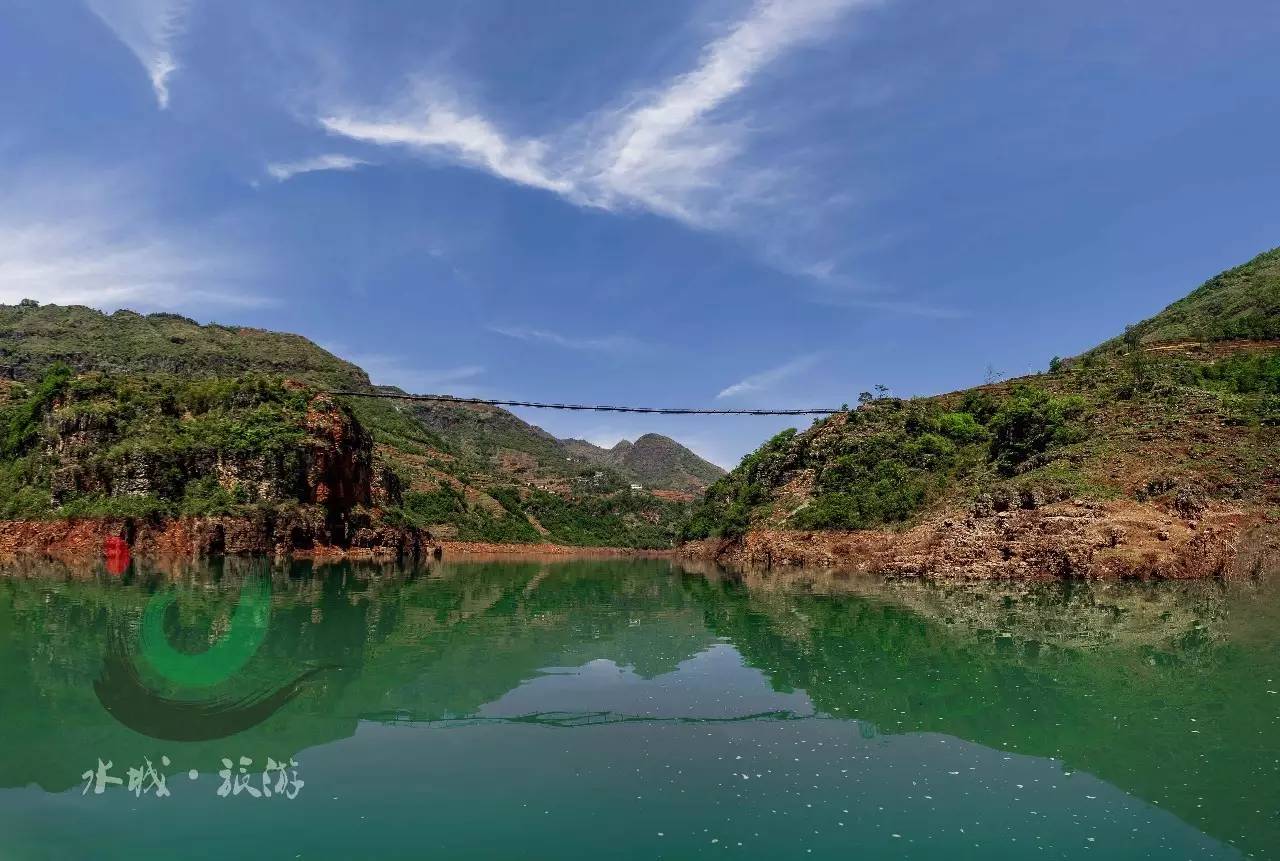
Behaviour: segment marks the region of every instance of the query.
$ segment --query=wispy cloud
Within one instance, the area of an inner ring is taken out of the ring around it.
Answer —
[[[859,282],[854,279],[835,273],[831,266],[820,264],[803,273],[812,278],[808,291],[810,299],[817,303],[839,308],[858,309],[937,319],[961,319],[970,315],[964,310],[910,297],[903,297],[878,285]]]
[[[551,192],[576,205],[609,211],[644,210],[696,228],[744,237],[764,263],[821,289],[839,281],[848,304],[871,310],[918,316],[953,316],[948,310],[884,295],[858,302],[855,294],[868,291],[850,281],[833,262],[866,238],[832,233],[830,225],[842,222],[859,198],[853,189],[818,182],[817,147],[792,147],[785,162],[766,152],[770,135],[805,124],[804,94],[782,103],[751,98],[750,90],[775,66],[799,48],[848,33],[865,12],[882,6],[889,0],[758,0],[740,19],[726,23],[702,48],[688,70],[648,87],[621,92],[615,100],[579,118],[535,136],[516,134],[459,95],[459,90],[438,78],[412,80],[399,100],[375,105],[330,101],[317,122],[330,134],[372,145],[406,149],[421,156],[470,167],[515,184]]]
[[[269,163],[266,167],[267,174],[280,183],[298,175],[322,171],[350,171],[369,164],[366,160],[340,154],[324,154],[295,161]]]
[[[483,117],[465,113],[433,100],[427,100],[427,104],[415,110],[395,111],[372,118],[338,115],[323,117],[320,124],[330,132],[367,143],[408,147],[451,157],[462,163],[485,170],[504,179],[520,184],[552,191],[574,199],[579,198],[573,181],[566,177],[556,177],[544,163],[548,152],[548,145],[538,140],[510,140]],[[413,100],[420,104],[424,100],[420,97]]]
[[[215,304],[245,306],[262,304],[262,298],[224,289],[210,282],[210,269],[220,264],[212,258],[195,256],[191,250],[163,240],[133,236],[114,236],[107,225],[82,222],[74,223],[41,222],[24,224],[0,223],[0,301],[10,303],[26,298],[63,304],[83,304],[108,309],[125,306],[169,308]]]
[[[474,381],[486,372],[486,367],[478,364],[468,364],[445,368],[420,367],[415,360],[403,355],[351,351],[342,345],[324,343],[323,347],[336,355],[340,355],[365,370],[375,384],[397,386],[411,393],[445,393],[464,396],[476,396],[482,391],[474,386]]]
[[[489,326],[487,330],[506,337],[533,343],[542,343],[568,349],[607,352],[631,352],[642,348],[642,343],[631,336],[619,335],[579,337],[569,336],[543,329],[515,326]]]
[[[174,42],[183,35],[191,0],[86,0],[88,6],[113,32],[122,43],[132,51],[147,73],[160,108],[167,108],[170,97],[167,80],[179,67],[175,54]]]
[[[853,8],[876,5],[875,0],[763,0],[722,35],[705,46],[695,67],[653,91],[626,94],[622,109],[607,108],[547,138],[522,138],[507,134],[479,112],[462,107],[446,87],[418,82],[400,103],[388,108],[349,107],[328,112],[318,120],[328,132],[367,143],[408,148],[469,165],[515,183],[554,192],[577,204],[612,209],[637,206],[701,227],[722,227],[731,204],[769,183],[770,169],[755,167],[729,181],[727,175],[744,149],[749,124],[716,117],[721,108],[747,88],[762,70],[798,45],[831,33],[832,25]]]
[[[764,0],[745,18],[704,49],[699,64],[621,118],[620,126],[612,135],[593,176],[606,194],[639,202],[656,211],[698,223],[709,214],[704,199],[707,192],[717,190],[723,169],[741,153],[744,125],[714,121],[713,114],[730,99],[745,90],[760,71],[799,44],[831,32],[830,27],[854,7],[872,5],[866,0]]]
[[[480,365],[465,365],[452,368],[436,370],[427,370],[418,372],[416,377],[420,384],[426,388],[430,388],[451,385],[474,379],[485,372],[485,367]]]
[[[769,390],[786,380],[814,366],[821,359],[821,354],[809,354],[780,365],[747,377],[723,389],[715,396],[718,400]]]
[[[109,310],[125,306],[140,308],[185,308],[216,305],[247,306],[264,304],[265,298],[239,288],[251,273],[252,263],[234,249],[220,246],[215,252],[204,240],[169,230],[141,206],[142,191],[119,177],[106,177],[59,164],[34,171],[8,173],[2,178],[8,187],[0,196],[0,301],[11,302],[26,298],[49,302],[83,304]]]
[[[872,296],[849,294],[840,295],[826,294],[819,297],[816,301],[838,307],[858,308],[904,315],[938,319],[962,319],[971,315],[964,310],[912,299],[877,298]]]

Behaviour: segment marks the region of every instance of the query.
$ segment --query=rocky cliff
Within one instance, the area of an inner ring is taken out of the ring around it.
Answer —
[[[402,504],[401,482],[375,455],[371,435],[344,405],[303,385],[253,376],[203,381],[96,374],[77,374],[57,365],[34,385],[8,385],[0,407],[8,421],[0,473],[0,513],[11,519],[0,527],[0,553],[28,550],[62,556],[98,552],[108,537],[120,538],[139,551],[199,555],[229,552],[390,555],[421,553],[427,536],[386,516]]]

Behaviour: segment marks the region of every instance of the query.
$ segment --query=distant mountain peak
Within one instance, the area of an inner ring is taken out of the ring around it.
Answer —
[[[591,465],[613,470],[626,479],[650,489],[678,491],[682,493],[699,494],[725,473],[721,468],[707,461],[676,441],[657,433],[645,433],[633,441],[622,439],[607,449],[579,439],[561,440],[572,455]]]

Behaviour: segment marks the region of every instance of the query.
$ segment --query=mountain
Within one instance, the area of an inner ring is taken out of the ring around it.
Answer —
[[[1231,340],[1280,340],[1280,247],[1259,255],[1247,263],[1221,273],[1153,317],[1128,328],[1126,335],[1108,342],[1103,347],[1117,348],[1127,343],[1138,342],[1146,345],[1183,342],[1211,342]]]
[[[585,472],[595,474],[591,467],[612,470],[620,478],[652,490],[669,491],[678,495],[700,494],[726,472],[668,437],[656,434],[645,434],[634,443],[624,440],[609,450],[578,439],[559,439],[502,409],[486,405],[418,401],[410,403],[409,410],[423,427],[452,442],[455,448],[472,456],[488,459],[496,469],[520,474],[579,477]]]
[[[702,550],[727,560],[847,563],[906,573],[1151,574],[1190,576],[1238,568],[1244,558],[1280,560],[1273,541],[1280,503],[1280,249],[1223,273],[1157,315],[1075,359],[1054,359],[1046,373],[933,397],[906,400],[862,394],[857,408],[775,436],[709,489],[685,532],[690,540],[718,539]]]
[[[0,459],[0,515],[14,517],[131,512],[210,513],[209,507],[188,504],[188,483],[208,477],[197,473],[225,454],[227,435],[189,440],[191,423],[164,413],[195,399],[222,424],[243,431],[246,422],[264,420],[275,429],[262,438],[303,440],[305,401],[327,390],[404,394],[395,388],[374,386],[362,369],[329,353],[301,336],[244,327],[200,323],[174,314],[103,313],[89,308],[24,303],[0,307],[0,378],[10,381],[0,402],[0,418],[21,424],[25,442]],[[382,500],[391,520],[460,539],[658,547],[673,543],[691,498],[723,472],[666,437],[645,437],[635,457],[613,457],[602,449],[588,455],[578,441],[562,441],[502,409],[484,405],[340,396],[330,404],[370,437],[368,459],[404,493]],[[68,422],[65,385],[71,385],[72,399],[89,397],[93,411],[112,415],[110,434],[97,439],[102,451],[61,444],[57,427]],[[135,458],[150,429],[164,427],[151,468],[171,474],[165,482],[127,482],[120,462]],[[248,482],[226,477],[224,491],[238,486],[242,504],[274,504],[307,496],[283,464],[270,481],[297,493],[254,494]],[[64,366],[71,372],[41,399],[37,396],[49,371]],[[61,494],[61,475],[92,473],[99,477]],[[146,391],[144,408],[128,401],[139,386]],[[262,402],[235,401],[249,390],[261,393]],[[253,454],[254,437],[238,438],[243,453]],[[302,412],[277,409],[284,402],[302,406]],[[61,454],[37,457],[33,447]]]
[[[325,387],[358,389],[369,388],[369,378],[361,369],[330,354],[301,336],[218,324],[203,325],[177,314],[159,313],[144,315],[123,309],[109,315],[83,306],[41,305],[28,301],[12,306],[0,305],[0,376],[13,380],[32,380],[59,361],[80,372],[165,374],[190,378],[229,377],[252,373],[287,376]]]
[[[562,441],[570,454],[584,462],[616,469],[624,475],[631,477],[644,486],[684,494],[701,494],[714,482],[725,475],[725,470],[703,459],[675,441],[663,435],[650,433],[641,436],[634,442],[622,440],[610,449],[601,448],[583,440],[570,439]]]

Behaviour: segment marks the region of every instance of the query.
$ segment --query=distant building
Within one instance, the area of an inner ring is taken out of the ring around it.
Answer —
[[[636,483],[631,483],[630,486],[631,491],[634,492],[643,491],[643,485]]]

